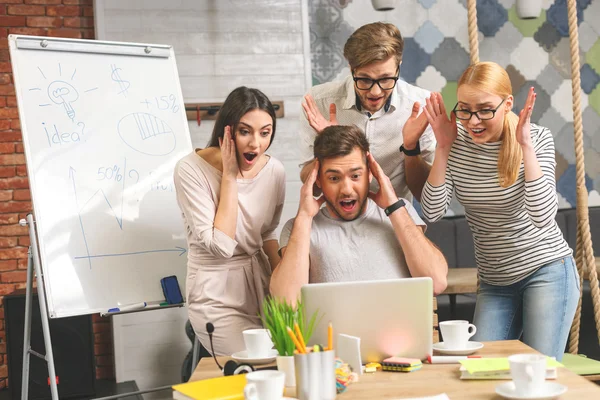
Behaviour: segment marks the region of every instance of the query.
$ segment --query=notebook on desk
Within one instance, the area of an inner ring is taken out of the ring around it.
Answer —
[[[244,396],[243,391],[246,384],[246,378],[244,374],[227,376],[185,383],[173,386],[173,399],[178,400],[243,400]]]
[[[392,356],[425,359],[432,354],[433,326],[433,283],[431,278],[408,278],[373,281],[308,284],[301,288],[302,300],[305,306],[306,316],[310,317],[316,310],[322,317],[314,331],[311,344],[327,344],[327,326],[331,321],[336,337],[339,333],[360,337],[361,359],[363,363],[378,362]]]

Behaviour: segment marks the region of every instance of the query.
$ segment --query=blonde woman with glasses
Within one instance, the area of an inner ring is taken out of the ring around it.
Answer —
[[[437,139],[434,163],[423,191],[422,202],[424,216],[431,222],[443,217],[454,194],[464,207],[466,217],[473,235],[480,286],[478,293],[474,319],[477,330],[474,340],[486,341],[524,338],[524,342],[544,354],[562,358],[579,297],[580,284],[572,253],[555,220],[558,205],[555,181],[555,152],[552,134],[548,129],[529,122],[537,94],[530,88],[523,110],[517,115],[512,112],[514,101],[509,76],[500,65],[489,62],[481,62],[469,66],[458,81],[457,102],[449,120],[440,93],[434,93],[427,101],[424,111]]]

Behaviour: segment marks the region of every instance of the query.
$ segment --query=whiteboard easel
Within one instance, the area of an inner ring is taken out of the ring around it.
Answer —
[[[28,398],[29,356],[33,354],[47,361],[52,398],[58,400],[58,394],[48,319],[105,312],[111,308],[143,302],[156,302],[163,298],[160,278],[175,274],[184,292],[186,261],[186,238],[172,183],[174,164],[192,149],[172,46],[10,35],[9,44],[35,218],[31,215],[20,224],[28,224],[31,243],[28,256],[26,311],[23,363],[22,399]],[[32,283],[35,270],[46,355],[38,354],[30,348]]]

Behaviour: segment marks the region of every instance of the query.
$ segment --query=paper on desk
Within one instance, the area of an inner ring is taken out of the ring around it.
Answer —
[[[448,396],[444,393],[438,395],[425,397],[411,398],[405,398],[399,399],[401,398],[393,399],[391,400],[450,400]]]
[[[496,371],[510,370],[508,358],[469,358],[471,359],[460,360],[461,365],[465,367],[470,374],[485,372]],[[547,368],[563,367],[564,366],[553,358],[549,357],[547,359]]]

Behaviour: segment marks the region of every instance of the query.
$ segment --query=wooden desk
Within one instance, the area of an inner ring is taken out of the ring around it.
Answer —
[[[447,278],[447,287],[443,294],[453,295],[457,294],[476,293],[477,289],[477,268],[449,268]]]
[[[337,397],[342,400],[419,397],[446,393],[451,400],[502,400],[501,396],[495,395],[495,387],[505,381],[493,380],[459,380],[458,364],[436,365],[425,364],[421,370],[409,373],[379,372],[360,376],[360,381],[350,385],[346,392]],[[560,367],[557,382],[567,386],[568,390],[559,400],[600,399],[600,387],[568,370]],[[486,356],[504,357],[518,353],[536,353],[533,349],[518,341],[500,341],[496,342],[486,342],[485,347],[476,354]],[[212,358],[203,358],[194,372],[190,381],[205,379],[223,375]],[[222,357],[219,363],[224,364],[228,358]]]

